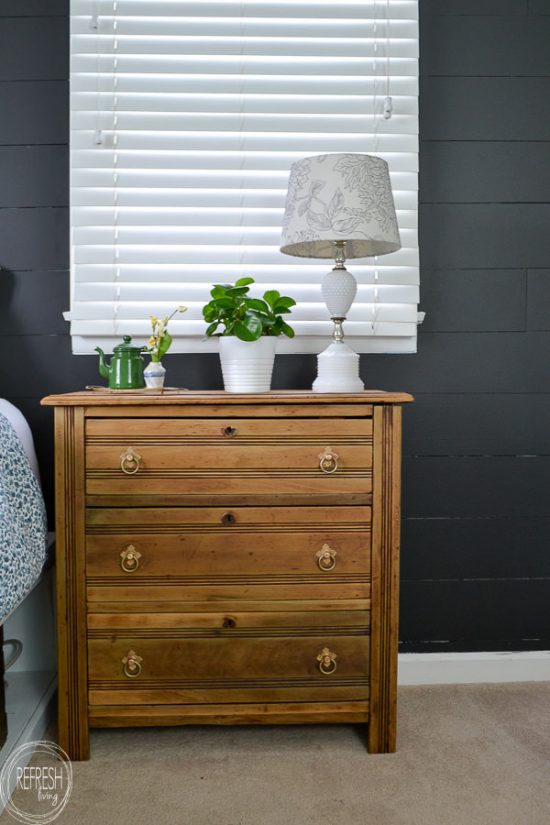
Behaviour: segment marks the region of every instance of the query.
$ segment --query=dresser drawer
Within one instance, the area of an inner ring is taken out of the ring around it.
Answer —
[[[244,701],[257,701],[262,694],[266,701],[273,700],[278,690],[284,700],[290,700],[289,689],[322,688],[322,696],[330,686],[351,688],[355,698],[365,698],[367,683],[369,648],[369,610],[328,611],[301,610],[296,612],[238,612],[179,613],[164,617],[157,614],[114,615],[90,614],[88,618],[88,668],[91,691],[100,704],[105,703],[104,691],[152,691],[157,701],[172,701],[174,691],[185,692],[185,701],[200,701],[206,692],[226,690],[240,691]],[[210,694],[207,701],[217,701],[216,695]]]
[[[230,530],[219,529],[208,532],[181,531],[157,536],[135,531],[120,534],[87,536],[87,579],[149,580],[161,577],[166,580],[226,576],[267,576],[277,574],[291,576],[316,575],[321,580],[343,575],[367,575],[370,571],[370,533],[312,529],[311,531],[274,533],[266,530]]]
[[[372,484],[372,419],[146,419],[88,420],[86,427],[86,492],[90,495],[209,495],[213,496],[283,494],[323,494],[370,493]]]

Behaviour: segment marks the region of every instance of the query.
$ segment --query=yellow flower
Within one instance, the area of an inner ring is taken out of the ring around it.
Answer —
[[[151,323],[154,328],[158,322],[158,318],[155,316],[151,315],[150,317]]]
[[[148,342],[149,346],[153,347],[156,346],[157,341],[155,336],[151,336]]]

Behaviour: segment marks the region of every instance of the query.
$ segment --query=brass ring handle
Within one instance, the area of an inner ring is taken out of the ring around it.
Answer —
[[[338,461],[339,455],[330,448],[328,445],[323,452],[319,454],[319,466],[322,471],[327,474],[333,474],[338,468]]]
[[[221,429],[221,431],[223,436],[228,437],[226,438],[231,438],[235,437],[238,433],[237,429],[231,426],[227,426]]]
[[[122,472],[129,475],[137,473],[140,468],[141,456],[135,451],[133,447],[129,446],[120,456],[120,464]]]
[[[128,678],[136,678],[140,676],[142,669],[142,665],[143,659],[131,649],[127,655],[122,658],[123,670],[123,674]]]
[[[333,550],[328,544],[324,544],[322,548],[316,554],[318,567],[323,571],[330,571],[334,569],[336,565],[336,561],[337,551]]]
[[[327,648],[323,648],[317,657],[318,665],[320,672],[324,675],[330,675],[336,671],[337,667],[336,660],[338,656]]]
[[[130,544],[127,548],[120,553],[120,565],[122,570],[127,573],[135,572],[139,567],[141,555],[134,545]]]

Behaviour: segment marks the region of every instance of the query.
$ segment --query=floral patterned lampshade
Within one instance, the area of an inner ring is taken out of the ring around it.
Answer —
[[[401,246],[387,163],[382,158],[365,154],[344,153],[321,155],[302,159],[292,164],[288,188],[281,243],[281,252],[291,255],[310,258],[334,258],[334,241],[346,241],[345,254],[347,258],[370,257],[394,252]]]

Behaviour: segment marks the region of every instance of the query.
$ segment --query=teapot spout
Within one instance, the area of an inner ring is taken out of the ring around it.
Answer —
[[[108,379],[109,377],[109,369],[105,361],[105,355],[103,351],[100,347],[96,347],[95,350],[99,355],[99,370],[100,374],[103,378]]]

